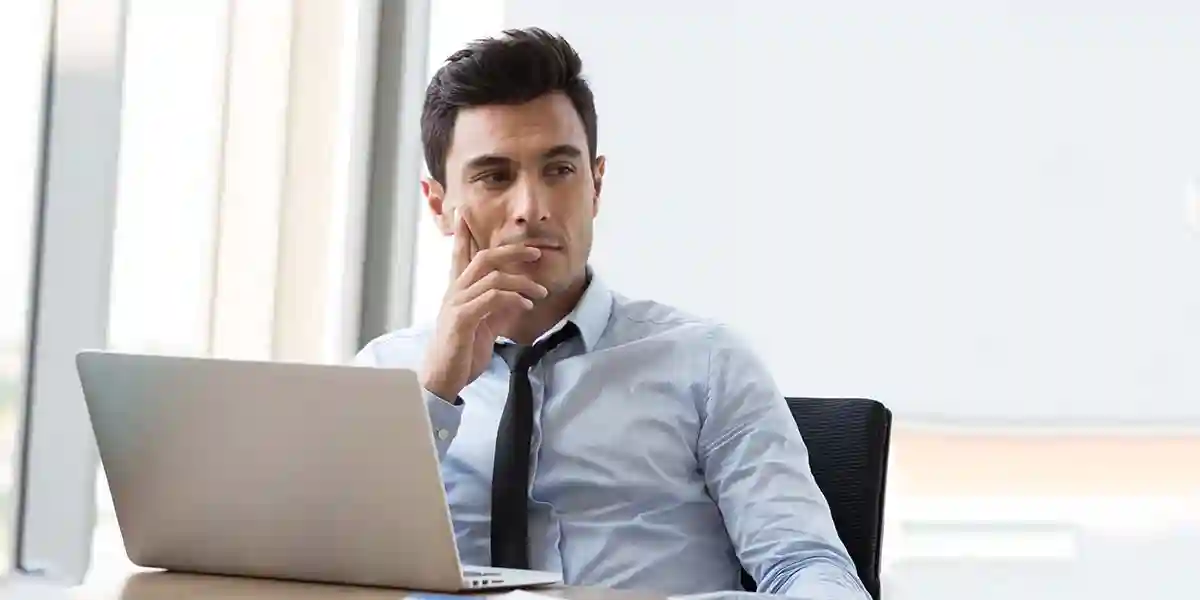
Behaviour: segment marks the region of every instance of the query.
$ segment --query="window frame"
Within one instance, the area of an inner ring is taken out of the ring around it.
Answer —
[[[409,68],[424,62],[429,0],[364,0],[333,4],[320,0],[230,0],[229,56],[222,76],[225,94],[214,242],[207,354],[261,359],[342,362],[351,357],[366,334],[407,325],[421,155],[415,128],[426,72]],[[124,74],[128,0],[56,0],[47,19],[47,76],[28,321],[14,476],[12,572],[73,585],[91,577],[97,513],[98,457],[74,363],[78,350],[108,347]],[[274,32],[252,61],[240,62],[237,54],[250,35]],[[262,278],[237,277],[240,258],[258,251],[266,258],[254,264]],[[265,136],[268,153],[247,155],[237,144]],[[335,59],[316,60],[304,44],[335,45]],[[312,252],[312,233],[320,230],[322,251]],[[376,309],[371,320],[360,317],[364,307]],[[249,155],[253,166],[234,164]],[[376,119],[379,110],[398,112]],[[255,226],[271,231],[257,236]],[[236,204],[249,197],[255,205]],[[382,210],[390,217],[376,222]]]
[[[88,544],[95,518],[94,488],[97,462],[94,444],[75,370],[74,355],[79,349],[103,347],[106,343],[123,77],[125,5],[122,0],[56,0],[50,15],[46,89],[43,101],[42,155],[31,270],[23,396],[14,484],[13,572],[73,582],[90,561]]]

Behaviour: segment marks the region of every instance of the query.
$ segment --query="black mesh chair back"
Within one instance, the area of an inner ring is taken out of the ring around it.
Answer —
[[[892,414],[882,403],[867,399],[787,398],[787,402],[808,449],[810,466],[815,480],[828,501],[837,531],[855,565],[860,578],[873,598],[880,599],[880,560],[885,492]],[[754,580],[744,572],[743,585],[749,590],[757,589]]]

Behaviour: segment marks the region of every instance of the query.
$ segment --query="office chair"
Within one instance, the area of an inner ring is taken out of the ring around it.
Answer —
[[[787,402],[808,449],[810,467],[816,482],[828,501],[835,526],[840,537],[856,567],[859,576],[867,590],[875,600],[880,599],[880,558],[885,490],[892,414],[882,403],[867,399],[787,398]],[[742,584],[748,590],[755,590],[757,586],[752,577],[743,571]]]

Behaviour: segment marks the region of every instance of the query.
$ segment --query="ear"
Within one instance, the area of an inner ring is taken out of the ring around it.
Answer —
[[[603,180],[606,167],[606,157],[602,156],[598,156],[593,167],[594,192],[593,205],[593,218],[598,214],[600,196],[603,185]]]
[[[424,197],[439,229],[444,236],[452,236],[454,231],[454,212],[451,207],[447,206],[445,200],[445,191],[443,185],[431,178],[424,178],[421,182],[421,189]]]

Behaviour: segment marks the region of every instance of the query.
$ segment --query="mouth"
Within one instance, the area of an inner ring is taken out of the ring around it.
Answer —
[[[556,243],[535,241],[536,242],[528,242],[527,245],[543,251],[562,251],[563,249],[562,245]]]

